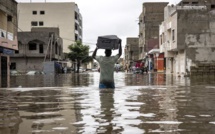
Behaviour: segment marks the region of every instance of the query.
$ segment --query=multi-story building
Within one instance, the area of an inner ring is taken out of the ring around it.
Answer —
[[[147,3],[143,3],[142,12],[139,17],[139,55],[139,59],[143,59],[150,50],[154,48],[154,46],[150,45],[150,40],[159,40],[159,27],[160,23],[164,20],[164,7],[167,6],[168,3],[164,2],[145,2]]]
[[[32,32],[18,32],[18,36],[19,50],[14,52],[16,53],[11,57],[11,69],[16,70],[22,72],[33,71],[31,70],[43,71],[43,63],[47,61],[58,61],[62,60],[62,38],[59,37],[59,28],[32,28]]]
[[[0,5],[0,69],[0,86],[2,87],[9,86],[9,76],[10,70],[9,66],[10,60],[10,54],[11,56],[14,52],[14,50],[18,50],[17,33],[17,2],[14,0],[1,0]]]
[[[25,31],[31,31],[31,28],[36,27],[58,27],[60,30],[60,35],[59,35],[63,40],[63,53],[68,53],[69,51],[68,46],[72,44],[76,41],[82,41],[82,17],[77,4],[73,2],[59,3],[50,3],[46,2],[48,3],[20,3],[18,4],[18,8],[19,16],[18,23],[20,30]]]
[[[139,42],[139,38],[135,37],[128,37],[127,39],[126,37],[126,42],[125,51],[126,49],[125,54],[125,59],[124,63],[127,64],[132,64],[133,62],[138,60],[139,51],[139,47],[138,47],[139,45],[138,40]]]
[[[203,64],[211,65],[211,64],[215,63],[215,52],[214,54],[215,46],[215,15],[213,10],[210,10],[215,7],[213,3],[209,3],[210,1],[206,4],[200,0],[199,1],[195,0],[191,1],[185,0],[179,3],[178,5],[174,6],[175,5],[165,7],[165,19],[160,26],[160,31],[159,33],[160,37],[159,41],[160,47],[160,51],[163,52],[166,59],[166,73],[173,73],[179,76],[188,74],[192,71],[191,68],[194,67],[199,67]],[[206,72],[210,70],[205,68]]]
[[[206,6],[208,10],[212,10],[215,9],[215,0],[183,0],[176,5],[181,6]]]

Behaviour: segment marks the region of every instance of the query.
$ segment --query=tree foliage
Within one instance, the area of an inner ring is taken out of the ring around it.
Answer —
[[[78,42],[80,41],[76,42],[73,44],[72,44],[68,47],[70,51],[68,54],[68,58],[72,61],[77,62],[77,71],[79,74],[79,70],[81,63],[83,63],[87,62],[92,61],[92,59],[89,55],[89,47],[88,45],[84,45],[80,42]]]

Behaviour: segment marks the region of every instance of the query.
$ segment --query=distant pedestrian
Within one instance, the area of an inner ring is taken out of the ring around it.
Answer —
[[[63,69],[63,70],[66,75],[67,71],[67,69],[66,65]]]
[[[120,64],[118,63],[116,63],[115,67],[117,73],[120,69]]]
[[[148,72],[148,60],[145,60],[144,66],[144,70],[147,74]]]
[[[140,66],[141,74],[145,73],[144,72],[144,63],[145,62],[141,61]]]
[[[129,68],[129,64],[127,62],[125,65],[125,71],[128,73],[130,69]]]

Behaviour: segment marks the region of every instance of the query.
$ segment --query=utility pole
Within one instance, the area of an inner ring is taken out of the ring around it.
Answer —
[[[51,41],[50,46],[51,44],[50,53],[50,60],[51,62],[52,56],[53,52],[52,54],[53,49],[52,51],[53,43],[53,33],[51,36]]]

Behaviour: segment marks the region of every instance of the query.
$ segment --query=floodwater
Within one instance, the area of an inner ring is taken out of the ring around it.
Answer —
[[[211,134],[215,133],[215,76],[209,77],[196,77],[192,78],[184,77],[175,77],[171,75],[159,74],[150,74],[146,75],[121,73],[115,73],[116,90],[98,90],[99,72],[92,72],[80,74],[65,74],[53,76],[49,75],[23,76],[12,76],[10,82],[11,88],[1,88],[0,97],[0,134],[104,134],[165,134]]]

